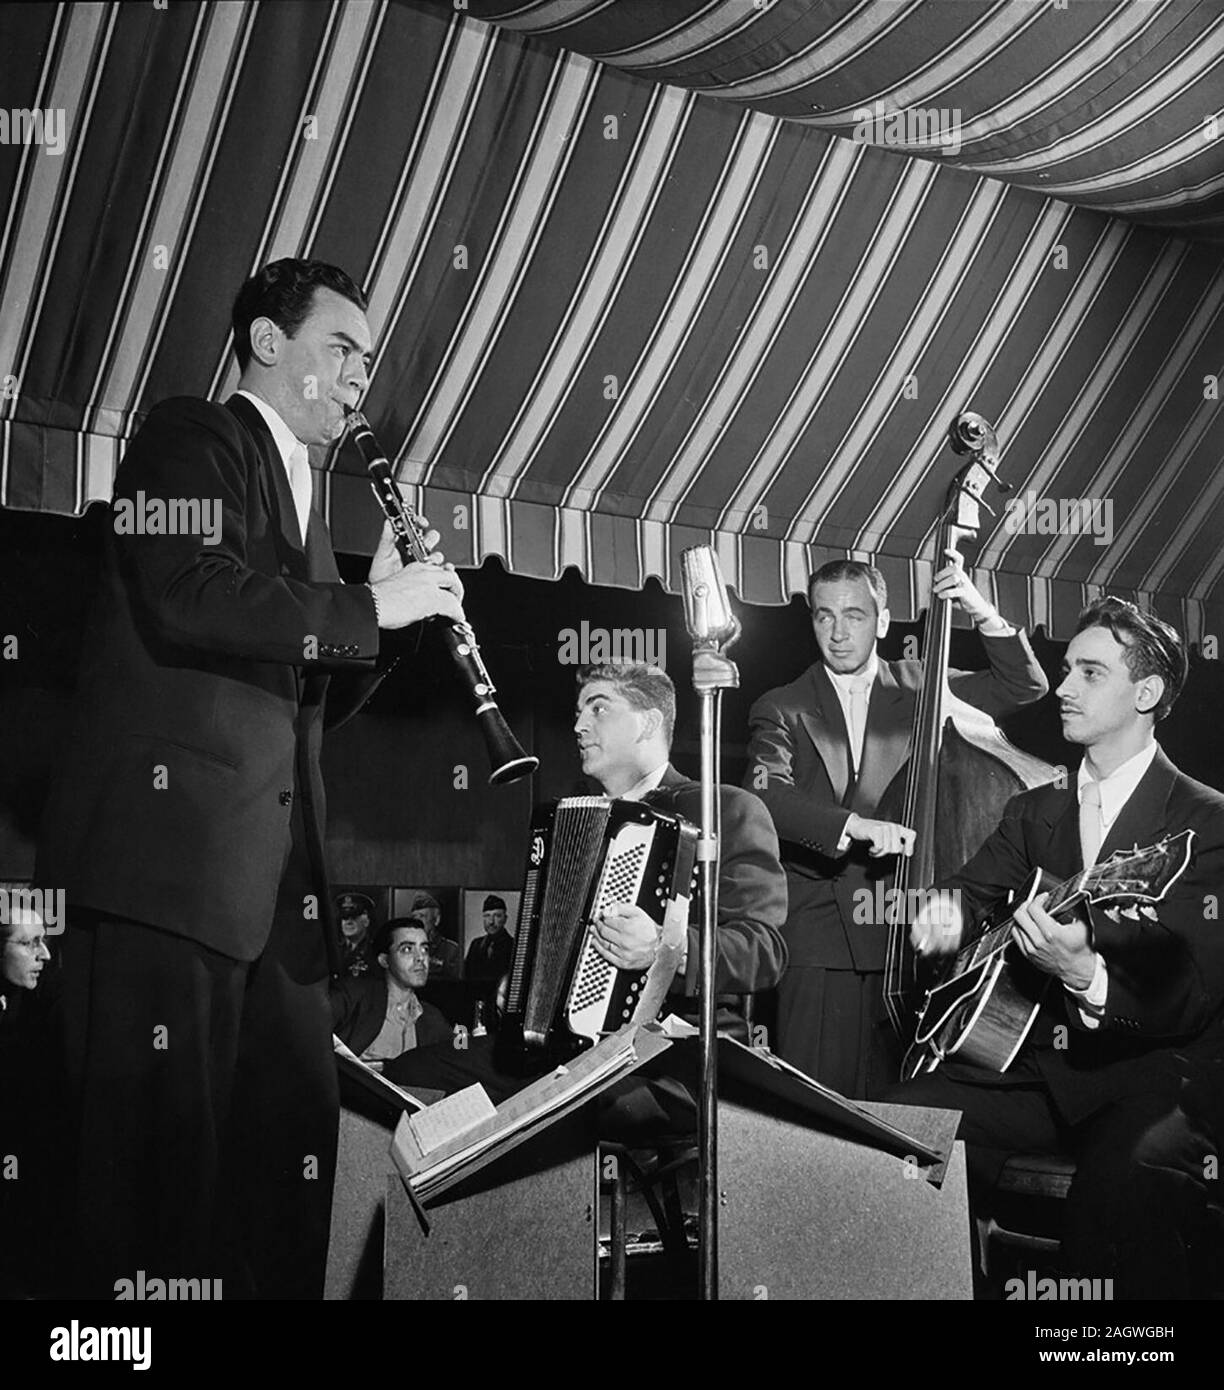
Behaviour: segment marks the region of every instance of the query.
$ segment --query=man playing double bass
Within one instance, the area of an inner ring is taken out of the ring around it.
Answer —
[[[746,787],[759,795],[773,815],[787,872],[790,906],[785,932],[790,964],[779,986],[778,1034],[773,1047],[784,1059],[845,1096],[861,1098],[896,1079],[899,1053],[885,1015],[883,998],[887,924],[863,906],[897,854],[913,851],[913,829],[876,817],[881,797],[907,759],[923,667],[918,661],[881,662],[875,648],[890,626],[886,585],[878,568],[844,559],[823,565],[811,576],[809,598],[819,659],[791,684],[767,692],[751,707]],[[1025,635],[1008,624],[970,582],[955,551],[953,561],[934,576],[934,596],[953,601],[974,620],[990,663],[987,672],[949,672],[952,694],[996,718],[1043,697],[1049,686]]]

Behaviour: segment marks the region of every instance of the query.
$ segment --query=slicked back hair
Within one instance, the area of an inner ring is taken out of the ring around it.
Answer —
[[[809,607],[815,608],[812,598],[814,587],[819,583],[834,583],[862,579],[867,583],[877,607],[877,616],[887,608],[887,586],[883,574],[875,566],[859,561],[845,559],[830,561],[819,567],[811,576],[808,586]]]
[[[676,714],[675,687],[670,677],[660,668],[644,663],[609,663],[598,665],[580,667],[577,674],[578,693],[589,683],[599,681],[610,683],[632,707],[640,711],[657,710],[662,714],[664,735],[669,751],[672,743]]]
[[[292,339],[310,314],[317,288],[328,289],[349,300],[364,312],[367,307],[366,298],[354,281],[340,268],[322,261],[285,258],[266,265],[243,284],[235,300],[232,313],[234,348],[240,370],[244,372],[251,358],[250,327],[257,318],[266,317],[275,323]]]
[[[1080,613],[1075,634],[1093,627],[1101,627],[1109,631],[1125,650],[1123,659],[1132,680],[1137,682],[1151,675],[1158,675],[1163,679],[1164,689],[1161,699],[1152,712],[1157,722],[1167,716],[1184,685],[1188,671],[1188,660],[1184,644],[1179,634],[1170,625],[1125,600],[1107,596],[1093,602]]]

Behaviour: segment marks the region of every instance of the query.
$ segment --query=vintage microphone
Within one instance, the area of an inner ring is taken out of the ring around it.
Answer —
[[[507,723],[494,697],[496,690],[484,664],[473,629],[467,621],[448,621],[443,628],[443,639],[476,704],[475,714],[486,743],[491,769],[490,785],[506,785],[534,773],[540,764],[538,758],[524,752]],[[386,458],[365,416],[353,408],[346,412],[346,426],[367,467],[372,489],[392,527],[397,550],[405,564],[427,562],[429,553],[416,515],[402,497]]]
[[[702,907],[700,929],[700,1038],[698,1130],[700,1174],[699,1205],[699,1256],[701,1299],[714,1300],[718,1298],[717,1228],[717,1078],[715,976],[720,829],[719,762],[721,691],[739,686],[738,668],[723,653],[740,636],[740,624],[731,611],[717,558],[710,546],[687,548],[682,554],[682,581],[686,625],[694,643],[693,683],[701,704],[701,826],[697,852],[699,889]]]

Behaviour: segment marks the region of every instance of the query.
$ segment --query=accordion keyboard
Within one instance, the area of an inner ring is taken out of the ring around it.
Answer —
[[[632,1017],[645,973],[637,980],[630,979],[626,986],[619,971],[598,954],[593,943],[593,927],[588,924],[584,937],[581,955],[566,1006],[566,1018],[571,1030],[579,1035],[594,1038],[621,1025]],[[656,826],[626,823],[614,832],[593,901],[593,916],[597,916],[608,907],[619,903],[638,904],[645,874]]]

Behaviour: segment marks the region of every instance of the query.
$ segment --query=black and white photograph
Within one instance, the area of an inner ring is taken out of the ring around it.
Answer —
[[[897,1369],[941,1305],[1013,1363],[1187,1361],[1224,1291],[1224,404],[1224,2],[1218,0],[43,0],[0,9],[0,1298],[36,1307],[11,1348],[14,1369],[77,1361],[202,1374],[237,1333],[255,1329],[282,1371],[316,1370],[284,1304],[314,1302],[329,1346],[380,1338],[369,1302],[855,1302],[853,1347],[882,1303]]]

